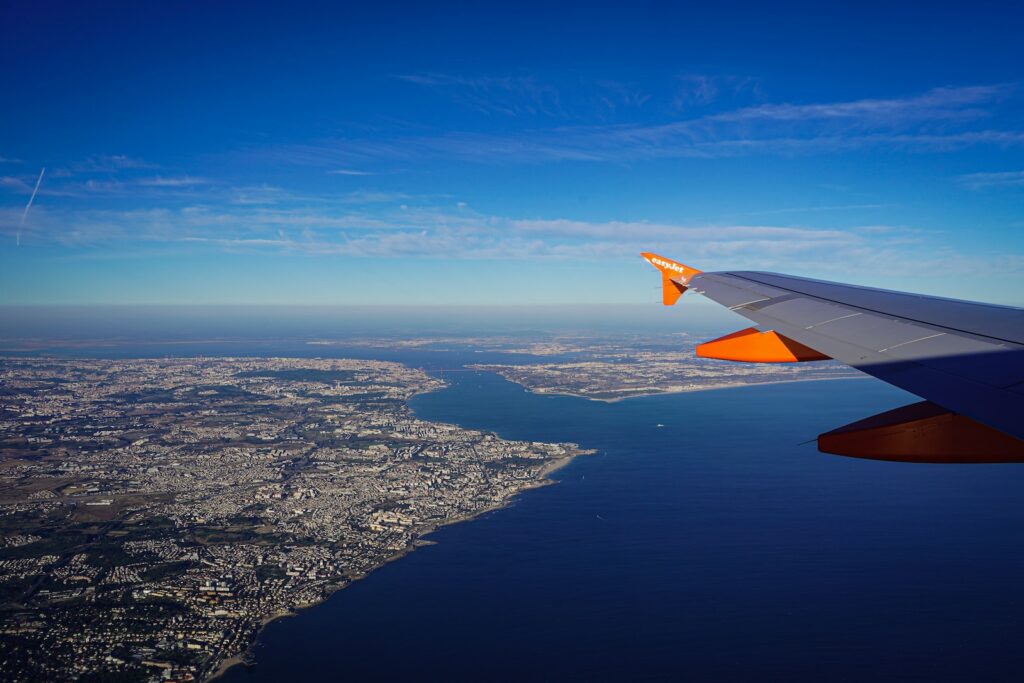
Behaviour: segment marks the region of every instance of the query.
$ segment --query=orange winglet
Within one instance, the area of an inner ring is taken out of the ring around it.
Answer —
[[[1024,463],[1024,441],[926,401],[897,408],[850,424],[818,436],[818,447],[821,452],[852,457],[905,462],[932,463]]]
[[[768,363],[799,362],[830,359],[821,353],[771,330],[762,332],[751,327],[696,346],[696,355],[700,357],[743,362],[764,362]]]
[[[686,290],[689,282],[694,276],[699,275],[702,271],[693,268],[650,252],[642,252],[641,256],[661,272],[662,280],[663,304],[667,306],[673,305]]]

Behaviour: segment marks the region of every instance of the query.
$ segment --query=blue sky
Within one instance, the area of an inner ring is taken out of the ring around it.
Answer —
[[[727,3],[481,3],[476,7],[430,3],[31,3],[0,5],[0,92],[0,304],[419,304],[654,303],[656,278],[637,252],[650,249],[701,268],[771,270],[1024,306],[1024,54],[1018,34],[1024,11],[977,2],[894,8],[887,4]],[[41,168],[47,170],[30,212],[23,213]]]

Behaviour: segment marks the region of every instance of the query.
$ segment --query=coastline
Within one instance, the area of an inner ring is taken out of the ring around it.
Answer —
[[[356,581],[366,578],[375,571],[410,554],[419,548],[436,544],[425,537],[444,527],[477,519],[486,514],[510,507],[522,493],[554,484],[558,481],[550,478],[551,474],[566,467],[579,456],[596,454],[596,450],[576,448],[573,453],[549,460],[537,473],[537,477],[524,485],[498,504],[470,513],[454,516],[440,522],[423,525],[413,538],[411,543],[383,560],[380,564],[365,572],[337,584],[318,601],[304,605],[297,609],[273,614],[263,619],[250,643],[243,652],[224,660],[206,680],[213,681],[221,678],[230,670],[240,665],[247,666],[257,666],[254,650],[265,628],[271,623],[280,619],[298,616],[304,611],[324,603],[336,594]]]

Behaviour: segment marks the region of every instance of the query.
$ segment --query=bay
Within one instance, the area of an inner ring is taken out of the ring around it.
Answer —
[[[268,625],[256,648],[256,666],[232,668],[223,679],[234,682],[298,680],[755,680],[1015,680],[1024,656],[1018,644],[1024,603],[1021,495],[1024,469],[1014,465],[941,466],[876,462],[823,455],[807,442],[823,431],[915,399],[875,380],[805,382],[630,399],[615,403],[533,394],[490,373],[437,370],[451,386],[411,401],[417,416],[496,432],[505,438],[574,442],[600,451],[555,473],[558,484],[524,493],[509,507],[433,533],[435,543],[372,573],[314,608]]]

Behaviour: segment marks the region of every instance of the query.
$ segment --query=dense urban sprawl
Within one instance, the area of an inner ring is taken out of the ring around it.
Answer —
[[[90,360],[0,358],[0,676],[4,680],[87,680],[117,676],[119,680],[204,680],[244,657],[263,623],[311,604],[415,546],[422,535],[437,527],[502,505],[519,491],[542,484],[548,471],[581,452],[574,445],[508,441],[487,433],[415,419],[405,403],[412,395],[442,387],[442,381],[396,363],[359,360],[230,359]]]

